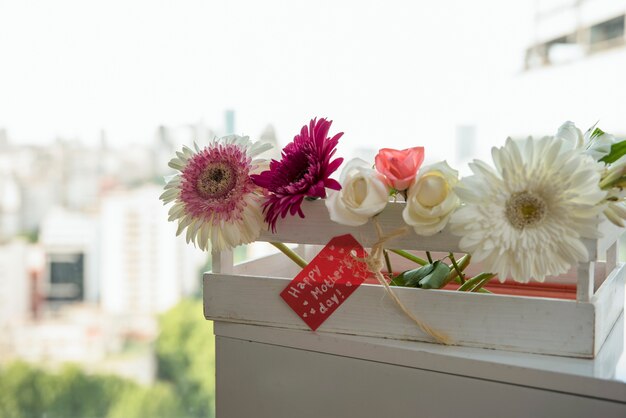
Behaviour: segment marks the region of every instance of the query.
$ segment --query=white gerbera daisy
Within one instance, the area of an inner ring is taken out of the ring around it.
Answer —
[[[221,251],[231,249],[238,245],[255,241],[264,227],[264,223],[261,206],[263,198],[263,190],[252,182],[250,175],[264,160],[252,160],[252,158],[272,147],[266,143],[253,143],[246,137],[231,135],[213,141],[202,150],[194,143],[195,151],[185,146],[168,165],[181,172],[166,179],[165,191],[160,197],[164,204],[175,202],[169,211],[169,221],[178,220],[177,236],[186,228],[186,242],[194,242],[201,250],[207,250],[210,242],[213,250]]]
[[[539,140],[528,139],[519,143],[508,138],[505,147],[491,149],[496,170],[478,159],[469,165],[475,175],[462,179],[455,190],[465,205],[454,214],[451,220],[452,232],[462,237],[460,241],[461,250],[471,253],[475,261],[482,261],[485,271],[497,273],[502,282],[508,277],[520,282],[527,282],[532,278],[542,282],[546,276],[566,273],[575,263],[588,261],[588,253],[580,237],[597,237],[598,216],[605,193],[599,187],[600,174],[597,163],[590,157],[572,149],[563,139],[547,137]]]

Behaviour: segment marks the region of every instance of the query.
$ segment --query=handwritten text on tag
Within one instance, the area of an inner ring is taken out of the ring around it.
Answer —
[[[289,284],[281,293],[281,296],[312,330],[316,330],[356,289],[370,274],[364,259],[367,255],[364,249],[351,235],[347,234],[333,238],[321,251]]]

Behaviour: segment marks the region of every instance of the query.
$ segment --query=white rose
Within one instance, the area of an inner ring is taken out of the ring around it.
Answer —
[[[577,128],[573,122],[568,121],[563,124],[559,128],[555,137],[563,139],[570,145],[572,149],[580,149],[583,153],[591,156],[597,162],[606,155],[610,153],[612,145],[618,141],[612,134],[603,133],[597,136],[592,139],[591,136],[595,129],[595,125],[588,130],[584,134]]]
[[[575,126],[574,122],[567,121],[561,125],[556,133],[555,137],[563,139],[567,143],[574,149],[579,149],[583,148],[584,144],[584,140],[582,132]]]
[[[369,219],[383,210],[389,201],[389,189],[376,171],[370,168],[371,165],[360,159],[356,158],[349,161],[343,169],[340,179],[342,187],[340,191],[329,190],[325,203],[329,211],[331,220],[338,223],[351,226],[357,226],[365,224]]]
[[[593,157],[595,161],[598,161],[608,154],[610,153],[612,145],[619,141],[613,135],[605,133],[600,134],[592,139],[591,136],[594,130],[592,126],[585,134],[585,139],[589,142],[585,153]]]
[[[452,213],[460,204],[460,200],[452,189],[458,183],[458,172],[450,167],[445,161],[422,168],[419,172],[415,181],[408,191],[406,207],[403,211],[403,217],[405,222],[413,227],[416,233],[423,236],[431,236],[441,231],[446,225]]]

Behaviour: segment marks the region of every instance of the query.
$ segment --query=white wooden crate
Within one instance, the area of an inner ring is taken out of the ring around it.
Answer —
[[[406,307],[432,327],[446,334],[458,345],[567,356],[592,358],[596,355],[624,307],[625,264],[617,262],[617,240],[622,231],[605,222],[601,227],[603,238],[584,241],[592,261],[581,264],[568,275],[548,280],[576,282],[577,286],[576,300],[404,288],[393,288]],[[277,254],[233,266],[231,253],[213,254],[213,272],[204,275],[204,311],[207,319],[284,328],[308,329],[307,325],[292,311],[279,295],[299,270],[285,255]],[[339,309],[318,328],[318,332],[326,332],[432,342],[394,303],[386,294],[382,286],[362,284]],[[291,217],[279,222],[277,234],[264,233],[259,240],[307,244],[303,252],[310,258],[318,245],[324,245],[334,236],[350,233],[366,248],[378,240],[374,228],[370,223],[358,228],[342,226],[331,221],[322,200],[303,203],[306,219]],[[432,237],[421,237],[411,232],[388,243],[387,248],[459,252],[458,239],[446,230]],[[392,203],[378,218],[386,233],[403,225],[401,214],[403,203]],[[393,267],[410,268],[415,266],[395,258]]]

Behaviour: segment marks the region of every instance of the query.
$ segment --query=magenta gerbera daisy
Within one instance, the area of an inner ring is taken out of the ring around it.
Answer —
[[[252,159],[272,146],[265,143],[253,143],[246,137],[231,135],[213,141],[202,150],[194,143],[195,151],[185,146],[168,164],[180,172],[166,179],[165,192],[159,197],[165,204],[175,202],[169,211],[169,221],[178,220],[177,236],[187,229],[186,238],[187,242],[194,242],[201,250],[207,250],[210,242],[212,250],[221,251],[231,249],[238,245],[255,241],[264,227],[261,205],[263,200],[264,191],[252,182],[250,174],[263,160]]]
[[[338,142],[343,133],[339,133],[330,138],[328,134],[332,122],[323,118],[319,120],[313,118],[308,125],[303,126],[299,135],[282,150],[282,157],[280,161],[272,160],[270,164],[270,169],[252,177],[253,182],[266,189],[270,192],[263,206],[266,221],[274,232],[279,216],[283,218],[289,213],[294,216],[297,212],[304,219],[304,214],[301,208],[301,203],[305,197],[314,198],[326,198],[325,188],[340,190],[341,186],[337,181],[328,177],[341,165],[343,158],[330,159],[335,153]]]

